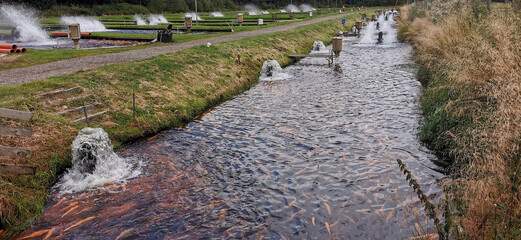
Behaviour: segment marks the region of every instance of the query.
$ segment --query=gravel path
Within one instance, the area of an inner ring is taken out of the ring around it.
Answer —
[[[13,69],[4,71],[0,71],[0,85],[15,85],[56,76],[74,73],[78,71],[100,67],[107,65],[123,63],[135,60],[145,59],[164,54],[178,51],[190,48],[195,46],[204,45],[209,42],[213,44],[241,39],[276,32],[284,31],[293,29],[297,27],[303,26],[348,15],[351,15],[355,13],[344,14],[320,18],[267,28],[257,30],[242,32],[220,36],[181,43],[135,50],[125,51],[117,53],[106,54],[77,58],[69,59],[26,67]]]

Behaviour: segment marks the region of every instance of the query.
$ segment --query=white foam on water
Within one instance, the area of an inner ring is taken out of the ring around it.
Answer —
[[[67,25],[73,23],[78,23],[80,26],[80,31],[83,32],[100,32],[107,31],[107,28],[100,21],[96,19],[91,17],[75,16],[62,16],[60,19],[60,24],[65,25]]]
[[[263,65],[262,69],[260,73],[259,81],[279,81],[288,79],[292,77],[291,75],[284,72],[279,63],[275,60],[268,60],[263,63]]]
[[[312,54],[315,53],[319,53],[329,51],[326,48],[326,47],[322,41],[317,41],[319,40],[315,41],[313,45]]]
[[[136,25],[147,25],[146,21],[138,15],[134,15],[134,20],[136,21]]]
[[[248,15],[260,15],[261,13],[260,9],[256,6],[253,4],[247,4],[244,6],[244,10],[247,11]]]
[[[376,31],[375,28],[376,27],[375,22],[371,21],[370,21],[364,29],[362,29],[361,34],[360,44],[372,44],[376,43],[376,42],[375,35],[374,37]]]
[[[58,184],[62,192],[67,193],[84,191],[95,188],[104,186],[111,183],[120,182],[136,176],[140,174],[140,169],[141,163],[132,158],[123,158],[114,153],[112,145],[107,133],[102,128],[84,128],[77,135],[72,144],[72,162],[73,166],[65,173]]]
[[[14,28],[15,28],[19,35],[13,40],[21,42],[28,42],[36,44],[46,44],[52,41],[47,34],[41,27],[37,16],[34,11],[25,7],[21,6],[15,6],[6,4],[2,4],[0,7],[0,21],[4,21]]]
[[[224,15],[220,12],[212,12],[210,15],[210,16],[215,17],[224,17]]]
[[[162,15],[155,14],[151,14],[147,19],[149,23],[149,25],[157,25],[161,23],[168,23],[168,20]]]
[[[304,12],[310,12],[314,10],[315,10],[311,5],[307,4],[302,4],[299,6],[303,13]]]
[[[185,13],[184,17],[182,17],[183,19],[187,17],[191,17],[193,21],[198,20],[203,20],[198,14],[194,13]]]
[[[299,8],[296,6],[292,4],[288,4],[290,5],[287,5],[285,9],[286,9],[287,12],[300,12]]]

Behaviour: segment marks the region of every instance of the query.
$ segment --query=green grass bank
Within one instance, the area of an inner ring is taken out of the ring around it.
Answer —
[[[105,110],[109,112],[90,123],[92,127],[102,127],[107,131],[116,149],[121,149],[124,144],[153,135],[162,130],[179,126],[191,120],[202,112],[248,89],[258,82],[258,77],[263,61],[270,59],[278,60],[283,66],[291,63],[290,54],[310,52],[314,40],[320,40],[327,44],[331,41],[334,32],[345,29],[339,19],[297,28],[289,31],[269,34],[241,40],[212,45],[211,47],[201,46],[144,60],[123,64],[113,65],[33,82],[17,86],[0,86],[0,107],[29,111],[35,115],[30,123],[1,120],[0,124],[15,126],[32,125],[34,136],[28,139],[12,138],[0,138],[0,145],[29,147],[36,152],[31,160],[1,159],[7,163],[27,164],[37,166],[37,174],[33,176],[0,176],[0,237],[10,236],[23,229],[38,218],[43,210],[49,189],[59,176],[70,164],[70,145],[77,132],[87,125],[83,123],[71,123],[72,119],[81,117],[81,114],[69,116],[55,116],[57,112],[81,106],[84,102],[97,104],[98,111]],[[73,100],[45,99],[38,97],[43,93],[62,88],[69,88],[79,86],[81,90],[60,97]],[[349,28],[360,15],[347,16],[348,23],[344,26]],[[132,95],[135,90],[137,111],[133,120]],[[89,97],[84,100],[73,98],[81,95]]]
[[[478,2],[454,2],[454,4],[429,5],[428,9],[420,4],[402,7],[399,31],[399,39],[413,43],[415,59],[420,65],[418,76],[424,87],[421,102],[425,118],[420,137],[444,159],[450,163],[450,179],[445,182],[446,201],[439,206],[445,220],[444,227],[440,231],[445,232],[450,239],[521,239],[520,175],[521,111],[521,73],[520,69],[521,53],[520,15],[504,4],[493,5],[490,11]]]

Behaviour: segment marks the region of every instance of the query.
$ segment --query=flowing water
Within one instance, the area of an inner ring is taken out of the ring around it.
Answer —
[[[344,39],[338,73],[328,67],[326,59],[306,58],[282,70],[291,77],[278,81],[262,81],[248,91],[206,113],[182,128],[166,131],[151,139],[134,144],[119,154],[125,158],[139,156],[144,162],[139,176],[84,192],[67,193],[58,185],[51,192],[49,203],[41,219],[31,228],[19,236],[48,236],[61,239],[357,239],[406,239],[413,236],[414,228],[420,224],[427,233],[433,232],[432,223],[426,219],[419,201],[400,172],[395,159],[402,159],[429,198],[435,202],[441,194],[436,181],[442,177],[434,163],[436,157],[419,143],[417,135],[421,113],[418,101],[421,87],[415,76],[414,64],[410,58],[411,46],[390,41],[382,44],[360,44],[359,39]]]

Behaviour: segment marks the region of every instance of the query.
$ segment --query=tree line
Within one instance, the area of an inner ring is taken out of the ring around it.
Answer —
[[[2,0],[0,2],[8,2],[18,4],[21,2],[29,6],[42,10],[46,10],[58,7],[91,7],[103,5],[112,5],[125,6],[144,7],[151,12],[184,12],[195,11],[195,0]],[[254,4],[262,9],[266,9],[281,8],[291,3],[295,5],[308,4],[317,7],[323,7],[362,6],[387,6],[395,4],[395,0],[303,0],[299,1],[293,0],[249,0],[245,1],[241,0],[197,0],[197,7],[199,11],[210,12],[208,11],[229,10],[240,9],[246,4]]]

